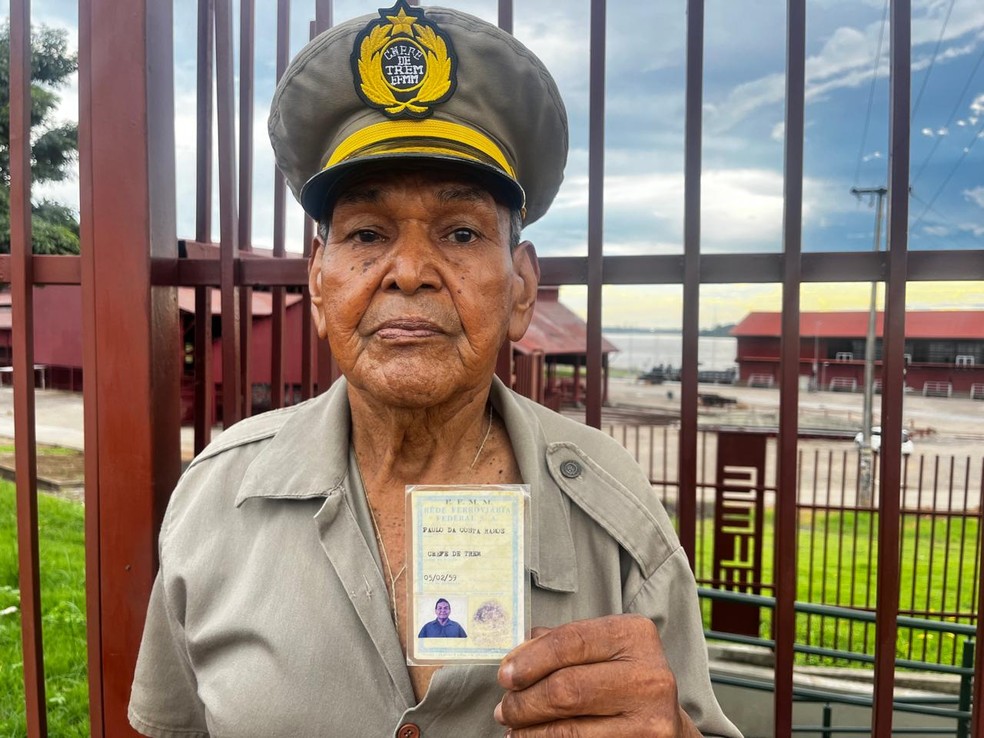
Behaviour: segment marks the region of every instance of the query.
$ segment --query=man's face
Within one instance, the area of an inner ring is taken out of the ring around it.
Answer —
[[[435,612],[438,620],[442,625],[447,621],[450,615],[450,605],[446,602],[441,602],[436,605]]]
[[[509,250],[509,211],[467,176],[434,170],[416,171],[405,169],[354,179],[339,196],[332,215],[326,242],[318,246],[311,262],[310,283],[315,320],[320,336],[328,340],[334,357],[353,388],[394,407],[429,407],[486,387],[491,378],[500,346],[507,337],[517,341],[525,332],[532,315],[538,272],[531,243]]]

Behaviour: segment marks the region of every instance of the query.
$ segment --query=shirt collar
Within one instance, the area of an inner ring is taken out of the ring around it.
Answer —
[[[252,498],[285,499],[305,499],[330,496],[343,490],[349,469],[350,415],[346,380],[340,379],[322,395],[298,406],[252,461],[243,479],[235,503],[237,507]],[[529,565],[537,587],[571,593],[576,590],[577,572],[569,516],[569,502],[548,472],[545,458],[547,443],[542,427],[526,402],[513,393],[494,377],[491,389],[491,400],[504,422],[524,482],[531,489],[531,547]]]
[[[345,379],[335,381],[328,391],[297,406],[251,462],[242,481],[235,502],[237,507],[250,498],[299,499],[326,497],[342,488],[348,471],[348,456],[350,425],[350,413]]]

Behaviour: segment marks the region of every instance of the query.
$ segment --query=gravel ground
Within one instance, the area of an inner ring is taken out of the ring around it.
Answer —
[[[905,508],[941,507],[978,508],[984,470],[984,402],[961,398],[928,398],[909,394],[904,398],[903,421],[914,441],[914,454],[904,460]],[[839,436],[831,439],[801,439],[798,446],[800,452],[799,487],[800,502],[840,504],[845,493],[851,502],[856,483],[857,456],[852,436],[861,428],[862,396],[858,393],[800,392],[800,430],[819,430]],[[780,396],[778,390],[702,384],[698,390],[737,400],[727,408],[701,408],[698,421],[701,427],[723,426],[777,428]],[[618,415],[638,415],[641,410],[655,411],[667,417],[679,414],[680,384],[648,385],[627,379],[612,379],[609,386],[610,411],[606,413],[605,425],[613,423],[612,435],[623,440]],[[647,428],[638,443],[631,429],[625,442],[654,479],[676,480],[676,433],[670,433],[664,448],[662,430],[655,430],[656,440],[651,444]],[[707,454],[699,447],[699,480],[713,482],[715,444],[708,444]],[[776,475],[775,440],[770,438],[767,455],[766,486],[775,485]],[[953,497],[935,499],[934,487],[949,490],[949,478],[955,479]],[[881,396],[875,396],[874,423],[880,422]],[[827,478],[837,482],[828,487]]]

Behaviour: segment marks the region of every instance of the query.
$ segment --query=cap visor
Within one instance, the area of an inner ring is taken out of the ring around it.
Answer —
[[[479,161],[442,154],[421,151],[372,155],[346,160],[321,171],[305,183],[300,194],[300,203],[307,214],[319,222],[330,212],[350,175],[367,170],[376,170],[384,172],[401,162],[418,162],[422,165],[429,164],[435,167],[463,173],[476,179],[498,201],[511,208],[522,209],[525,201],[525,194],[521,186],[510,176],[497,168]]]

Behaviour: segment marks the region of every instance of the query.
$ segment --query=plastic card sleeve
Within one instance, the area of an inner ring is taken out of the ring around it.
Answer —
[[[497,663],[511,650],[529,637],[530,581],[528,571],[530,493],[528,485],[411,485],[406,488],[407,572],[408,601],[407,664]]]

